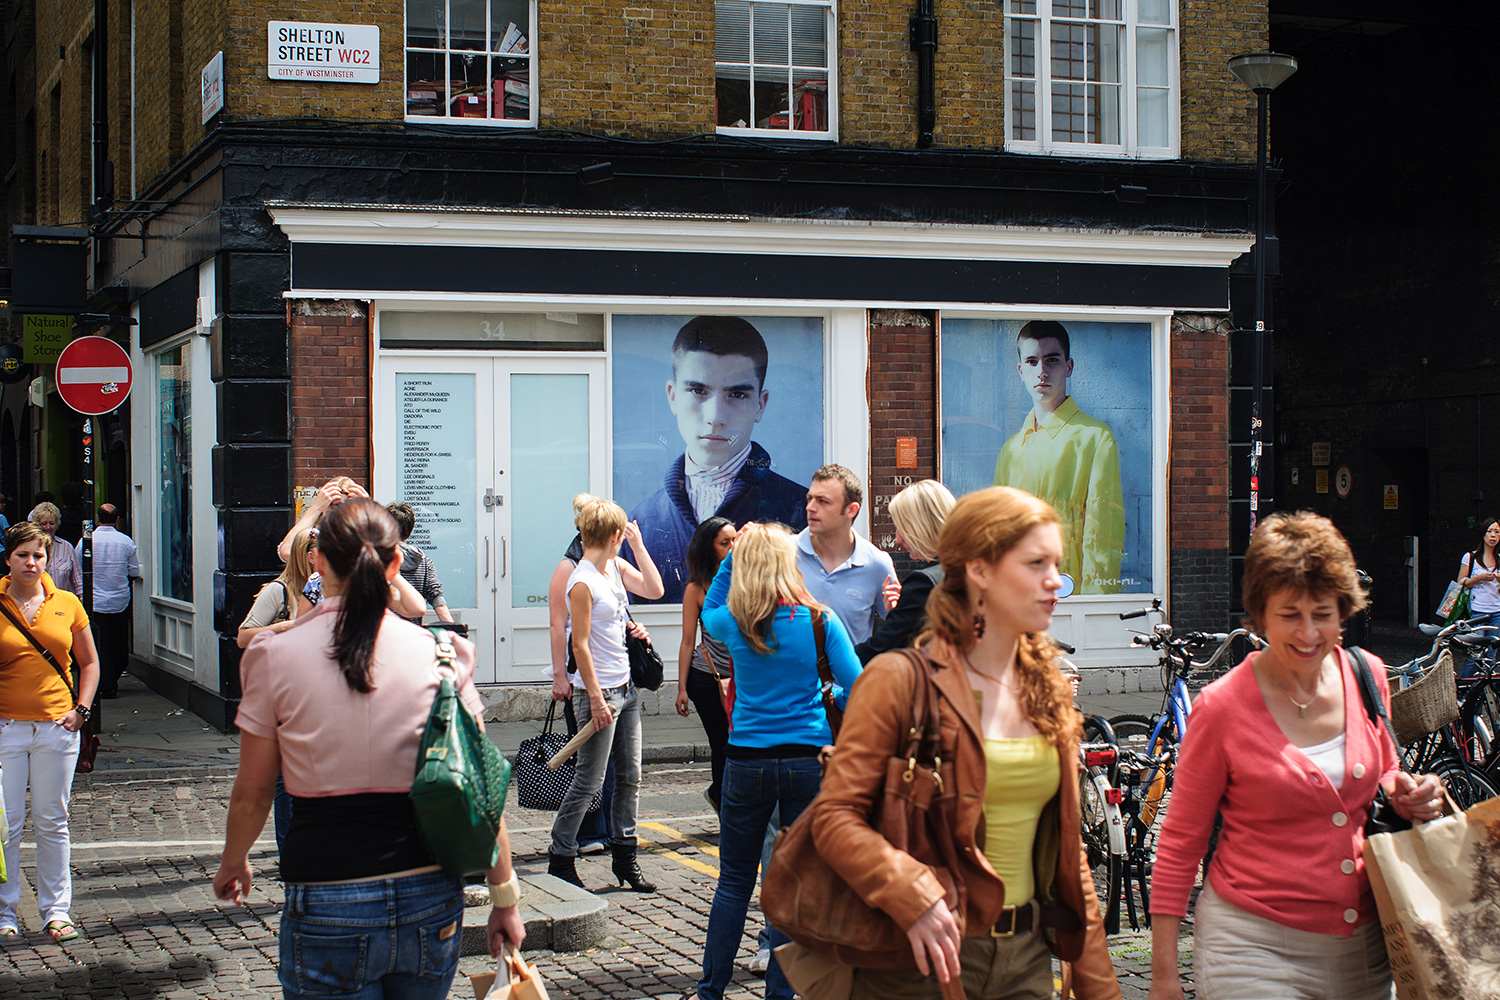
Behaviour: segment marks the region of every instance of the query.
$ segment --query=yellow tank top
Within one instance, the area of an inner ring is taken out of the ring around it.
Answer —
[[[1039,735],[1025,738],[985,740],[987,772],[984,806],[985,822],[985,856],[1005,884],[1005,901],[1008,906],[1025,903],[1035,895],[1034,875],[1032,855],[1038,821],[1043,808],[1058,791],[1060,779],[1057,751],[1045,737]]]

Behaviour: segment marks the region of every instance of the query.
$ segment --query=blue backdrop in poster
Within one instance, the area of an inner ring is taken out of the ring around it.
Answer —
[[[1151,333],[1150,324],[1065,321],[1074,367],[1067,389],[1082,412],[1109,425],[1118,449],[1125,522],[1125,540],[1120,572],[1122,593],[1139,593],[1153,590],[1151,520],[1153,471]],[[1004,444],[1028,422],[1034,404],[1017,371],[1016,335],[1026,320],[944,319],[942,326],[942,478],[956,496],[993,485],[997,455]]]
[[[669,470],[684,455],[684,441],[665,389],[672,376],[671,346],[682,326],[694,317],[690,315],[613,315],[611,324],[613,475],[613,499],[633,515],[647,499],[662,490]],[[820,317],[746,317],[766,343],[768,359],[764,390],[769,394],[761,420],[750,429],[751,440],[769,455],[770,471],[792,482],[783,485],[783,519],[792,515],[792,483],[802,490],[824,460],[824,364],[823,360],[824,320]],[[647,533],[645,540],[667,586],[666,604],[678,601],[687,576],[675,541]]]

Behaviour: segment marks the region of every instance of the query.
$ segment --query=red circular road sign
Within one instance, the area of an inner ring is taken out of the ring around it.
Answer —
[[[92,416],[110,413],[128,398],[132,383],[132,370],[128,355],[117,343],[104,337],[88,336],[73,340],[62,351],[57,361],[55,379],[58,391],[65,404],[77,412]]]

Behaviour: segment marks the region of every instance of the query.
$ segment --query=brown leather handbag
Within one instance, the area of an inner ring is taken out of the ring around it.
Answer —
[[[869,905],[839,876],[818,851],[812,835],[813,808],[807,808],[791,827],[780,832],[762,881],[762,907],[770,924],[797,943],[849,967],[902,970],[916,965],[906,932],[884,911]],[[897,848],[922,857],[941,857],[943,864],[931,866],[945,892],[945,899],[962,933],[965,913],[965,886],[954,877],[958,869],[956,841],[950,824],[955,792],[944,783],[936,693],[927,656],[916,649],[902,649],[914,669],[911,727],[905,748],[895,747],[888,761],[883,798],[872,811],[871,826]]]

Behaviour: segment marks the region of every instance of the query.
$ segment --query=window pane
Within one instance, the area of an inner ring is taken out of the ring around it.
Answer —
[[[748,127],[751,119],[749,74],[747,69],[737,70],[733,76],[726,75],[726,70],[721,67],[716,83],[716,105],[717,109],[716,124],[722,126],[743,128]]]
[[[1169,146],[1168,128],[1169,122],[1169,91],[1164,89],[1142,89],[1137,91],[1137,145],[1141,147],[1164,148]]]
[[[380,315],[380,337],[383,346],[432,348],[450,346],[467,349],[484,348],[515,350],[604,350],[603,315],[571,313],[495,313],[428,311],[383,311]]]
[[[407,115],[443,115],[446,103],[446,86],[443,67],[444,58],[440,53],[416,52],[407,52]]]
[[[1087,137],[1085,85],[1080,84],[1053,84],[1051,107],[1052,112],[1051,123],[1052,139],[1057,142],[1085,142]]]
[[[493,77],[490,90],[492,102],[491,114],[495,117],[516,120],[528,120],[530,116],[530,61],[520,59],[503,59],[498,57],[493,60]]]
[[[182,601],[193,601],[191,510],[192,492],[190,343],[158,355],[157,370],[159,429],[159,525],[160,595]]]
[[[557,539],[568,538],[574,529],[572,497],[589,489],[589,407],[587,375],[543,374],[511,374],[510,433],[513,471],[511,523],[526,530],[511,530],[512,600],[514,608],[546,606],[549,580],[557,565]]]
[[[825,8],[813,7],[792,7],[791,15],[792,64],[805,67],[827,67],[827,12]]]
[[[450,57],[450,96],[448,104],[449,114],[454,117],[475,118],[488,117],[488,58],[485,54],[467,53],[452,53]]]
[[[1037,137],[1036,132],[1036,85],[1032,82],[1014,81],[1011,86],[1011,138],[1020,141],[1035,141]]]
[[[1171,15],[1170,0],[1139,0],[1138,21],[1143,24],[1171,25]]]
[[[1089,126],[1088,141],[1099,144],[1117,145],[1121,142],[1119,133],[1121,88],[1118,86],[1102,85],[1089,85],[1088,90],[1088,116]]]
[[[485,0],[449,0],[450,34],[450,47],[454,49],[476,50],[488,50],[486,30],[486,20],[487,12]]]
[[[790,53],[788,27],[789,12],[787,4],[756,3],[752,5],[753,11],[753,57],[757,65],[772,64],[785,66],[790,64]]]
[[[1051,74],[1053,79],[1081,81],[1087,79],[1086,44],[1089,29],[1082,24],[1053,23],[1051,29]]]
[[[408,0],[406,8],[406,43],[408,47],[431,48],[444,47],[445,11],[446,0]]]
[[[1164,29],[1141,28],[1136,31],[1137,42],[1136,61],[1138,86],[1163,87],[1169,86],[1170,45],[1171,31]]]
[[[755,127],[785,129],[790,129],[789,85],[786,69],[777,67],[765,67],[757,65],[754,70],[754,103]]]
[[[749,28],[750,22],[749,3],[742,0],[719,0],[716,4],[715,57],[718,62],[749,63]]]
[[[1036,0],[1010,0],[1008,7],[1009,13],[1018,14],[1034,15],[1037,13]]]
[[[1117,21],[1122,19],[1121,0],[1091,0],[1089,7],[1089,17]]]
[[[476,552],[477,484],[476,455],[475,377],[472,373],[396,373],[395,390],[398,423],[396,467],[401,470],[397,497],[415,508],[415,527],[410,540],[434,562],[449,607],[470,608],[477,607]]]
[[[827,105],[828,83],[826,74],[798,70],[799,79],[793,84],[792,105],[793,113],[792,128],[807,131],[826,131],[828,127]]]
[[[529,30],[529,0],[490,0],[491,14],[491,37],[494,52],[526,53],[530,51]]]
[[[1008,23],[1008,32],[1010,39],[1010,56],[1009,75],[1014,78],[1034,79],[1036,75],[1036,35],[1037,21],[1014,19]]]
[[[1090,25],[1087,31],[1088,45],[1088,79],[1108,83],[1117,83],[1121,81],[1122,62],[1121,41],[1123,28],[1113,25]]]
[[[1052,14],[1056,17],[1082,18],[1087,16],[1089,9],[1087,0],[1055,0],[1052,4]]]

